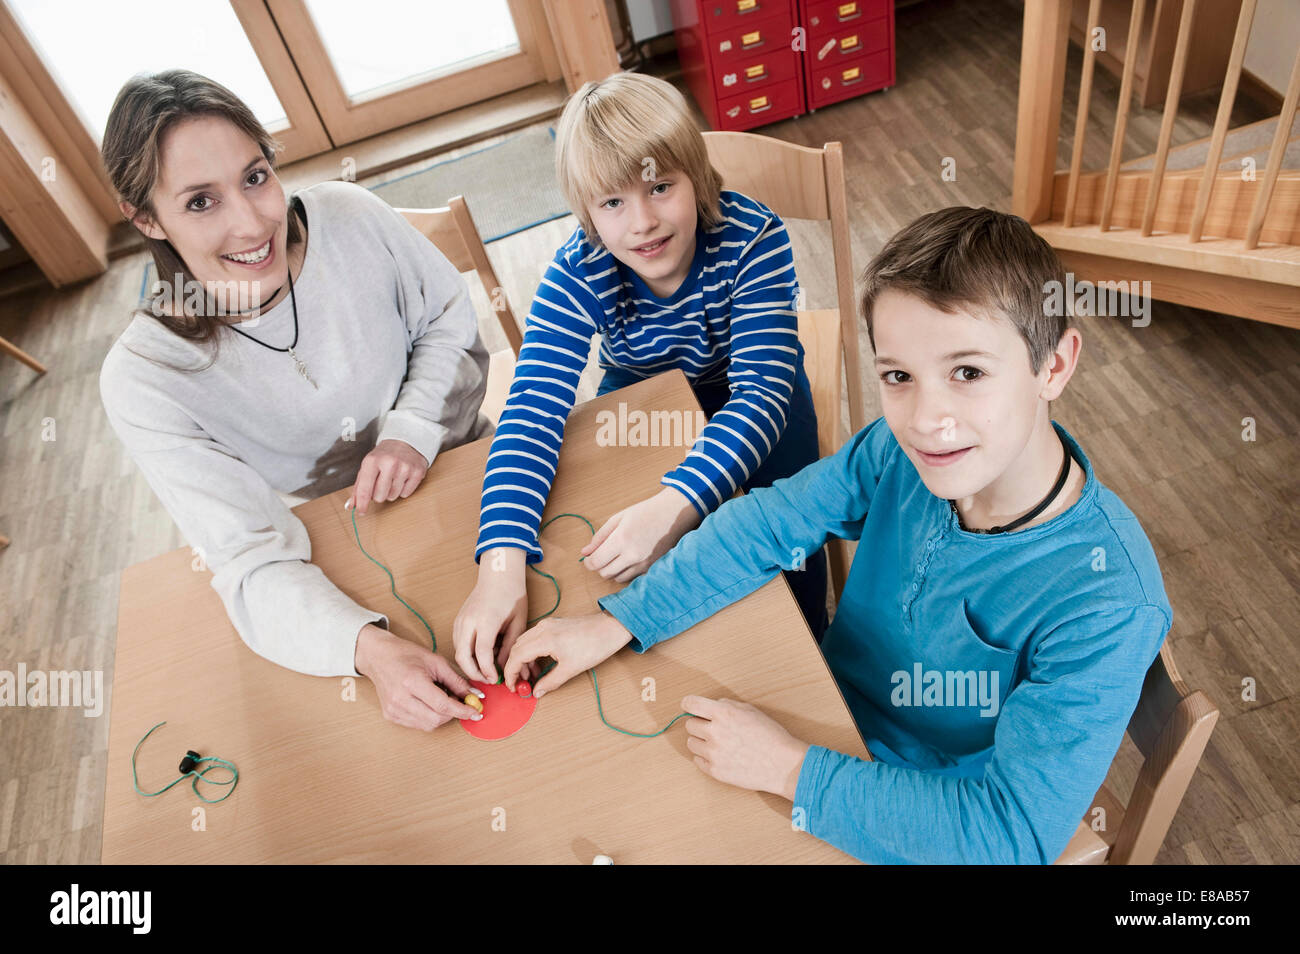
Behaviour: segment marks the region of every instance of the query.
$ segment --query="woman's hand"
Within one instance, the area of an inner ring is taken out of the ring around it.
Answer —
[[[687,532],[700,524],[702,518],[685,496],[673,488],[665,487],[655,495],[612,515],[581,551],[586,568],[616,582],[625,583],[642,574]]]
[[[533,695],[538,698],[574,676],[592,668],[611,656],[629,643],[633,635],[612,615],[601,612],[585,616],[569,618],[547,618],[523,634],[515,644],[505,664],[504,683],[513,691],[521,672],[530,665],[539,666],[535,661],[543,657],[552,657],[557,663],[533,688]]]
[[[423,455],[409,444],[399,440],[389,439],[380,441],[362,461],[352,493],[345,505],[345,510],[355,505],[359,513],[365,514],[372,500],[384,502],[408,497],[421,483],[429,467]]]
[[[526,551],[516,547],[498,547],[484,551],[480,556],[476,586],[460,609],[453,626],[453,638],[456,662],[471,680],[492,684],[497,682],[497,665],[503,666],[512,646],[527,627]],[[496,650],[498,636],[502,636],[500,651]],[[531,668],[524,678],[531,678]]]
[[[695,755],[694,762],[703,772],[720,781],[743,788],[768,792],[782,796],[793,802],[803,761],[810,745],[794,737],[779,724],[752,705],[725,698],[716,700],[695,696],[686,696],[682,703],[683,710],[698,716],[685,721],[688,749]]]
[[[354,663],[357,671],[371,680],[378,694],[382,713],[386,719],[400,725],[429,731],[453,719],[479,720],[481,716],[476,710],[460,701],[473,690],[465,679],[441,656],[372,624],[367,624],[359,633]]]

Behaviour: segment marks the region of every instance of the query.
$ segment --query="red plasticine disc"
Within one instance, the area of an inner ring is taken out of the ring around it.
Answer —
[[[470,682],[473,687],[482,691],[483,718],[478,721],[462,720],[461,725],[471,736],[486,740],[500,740],[511,736],[525,725],[535,710],[537,702],[531,693],[531,686],[525,681],[520,679],[517,683],[517,692],[512,692],[503,684],[487,684],[479,682]]]

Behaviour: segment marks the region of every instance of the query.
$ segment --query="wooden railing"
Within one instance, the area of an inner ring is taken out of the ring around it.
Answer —
[[[1068,171],[1055,170],[1072,0],[1026,0],[1012,210],[1026,219],[1056,248],[1066,266],[1090,280],[1151,279],[1153,297],[1300,328],[1300,170],[1281,169],[1300,98],[1300,43],[1268,155],[1258,178],[1219,169],[1258,0],[1242,0],[1213,128],[1201,166],[1166,174],[1172,136],[1198,8],[1197,0],[1183,0],[1159,134],[1149,170],[1125,169],[1122,157],[1147,0],[1132,0],[1115,122],[1105,170],[1082,170],[1097,52],[1092,41],[1101,16],[1101,0],[1089,0],[1072,154]]]

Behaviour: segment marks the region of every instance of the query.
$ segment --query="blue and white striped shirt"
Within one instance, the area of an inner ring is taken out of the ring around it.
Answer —
[[[529,563],[541,559],[537,530],[555,472],[565,426],[595,333],[602,334],[599,365],[644,377],[679,368],[693,385],[728,384],[731,397],[702,430],[684,461],[660,481],[680,491],[704,517],[736,492],[769,455],[784,431],[800,357],[795,306],[798,289],[789,239],[783,222],[766,206],[737,192],[721,192],[722,222],[708,230],[697,227],[695,255],[686,281],[667,299],[656,296],[635,272],[602,247],[593,247],[581,228],[555,253],[533,300],[513,381],[487,460],[475,560],[490,547],[513,546],[527,550]]]

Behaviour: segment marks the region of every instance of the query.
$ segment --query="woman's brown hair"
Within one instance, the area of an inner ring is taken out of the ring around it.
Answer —
[[[109,115],[100,155],[110,180],[121,200],[147,219],[154,220],[153,191],[159,175],[161,143],[166,133],[178,122],[200,116],[216,116],[226,119],[254,140],[273,170],[279,144],[270,136],[245,103],[225,87],[195,72],[176,69],[152,74],[140,74],[127,81],[118,94]],[[184,306],[178,314],[167,314],[155,306],[150,313],[172,333],[201,345],[211,344],[213,361],[219,341],[218,335],[226,321],[213,307],[196,313]],[[179,273],[186,287],[196,280],[169,240],[143,237],[153,258],[159,279],[169,285]],[[302,239],[296,216],[289,214],[287,241],[290,247]],[[185,303],[189,297],[179,289],[173,289],[172,301]]]

